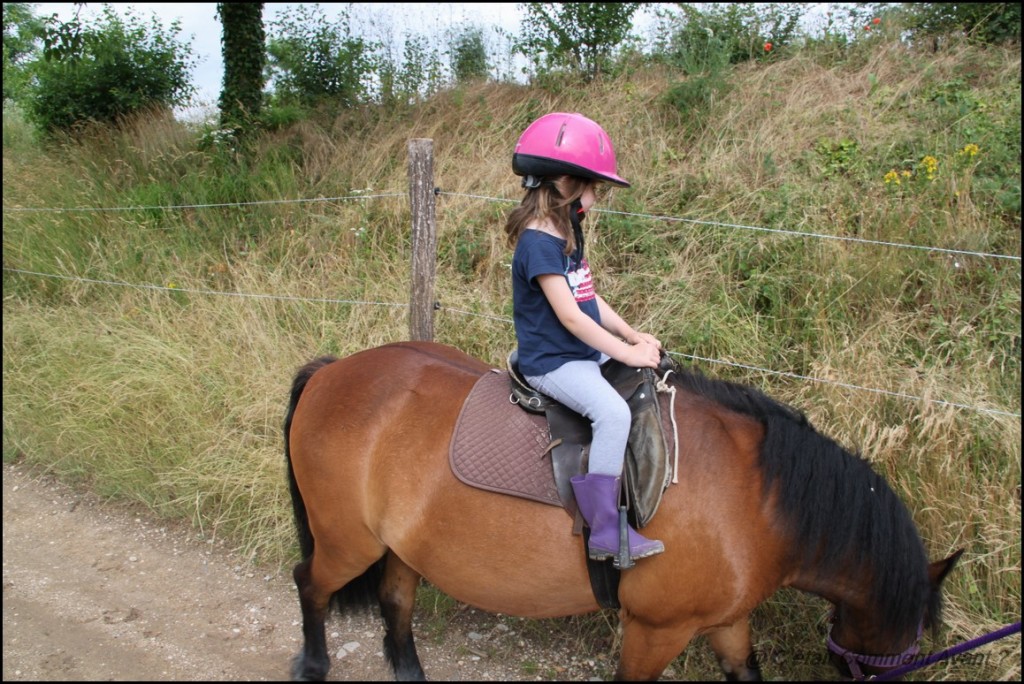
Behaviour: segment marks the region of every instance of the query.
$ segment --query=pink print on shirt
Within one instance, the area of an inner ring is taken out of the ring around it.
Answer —
[[[567,273],[566,276],[576,302],[579,303],[592,300],[596,298],[596,294],[588,262],[585,257],[576,271]]]

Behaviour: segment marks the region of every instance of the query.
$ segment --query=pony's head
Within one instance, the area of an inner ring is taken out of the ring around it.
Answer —
[[[961,548],[944,560],[933,562],[927,566],[927,585],[922,588],[921,605],[921,617],[916,630],[908,630],[905,621],[896,626],[886,623],[877,612],[851,605],[837,605],[833,611],[827,639],[827,647],[832,661],[842,677],[863,680],[911,663],[919,653],[919,642],[925,628],[936,634],[941,622],[941,585],[963,552]]]

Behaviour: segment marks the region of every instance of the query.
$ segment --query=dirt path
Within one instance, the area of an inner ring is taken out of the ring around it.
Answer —
[[[289,574],[268,573],[246,563],[219,544],[203,542],[184,526],[172,526],[77,492],[20,464],[3,464],[3,680],[286,680],[291,659],[300,647],[299,609]],[[417,620],[418,650],[428,678],[438,680],[590,679],[607,677],[611,666],[606,660],[573,658],[569,646],[552,648],[518,632],[518,621],[467,609],[445,627],[443,638],[424,638]],[[379,618],[370,615],[333,618],[327,629],[332,661],[331,680],[392,680],[381,650],[383,631]]]

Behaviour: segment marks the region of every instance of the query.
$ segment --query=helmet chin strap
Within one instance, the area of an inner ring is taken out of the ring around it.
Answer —
[[[577,263],[581,265],[584,255],[584,237],[581,222],[585,217],[585,213],[582,207],[581,201],[577,198],[570,206],[570,219],[573,229],[576,246],[574,257]]]

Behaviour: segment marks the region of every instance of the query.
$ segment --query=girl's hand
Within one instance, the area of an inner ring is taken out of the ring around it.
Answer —
[[[636,333],[637,338],[631,341],[634,345],[642,341],[646,342],[653,345],[658,349],[662,349],[662,344],[657,338],[650,334],[646,333]]]
[[[630,345],[626,359],[622,362],[631,367],[638,368],[658,368],[660,361],[660,357],[659,346],[643,340],[635,344]]]

